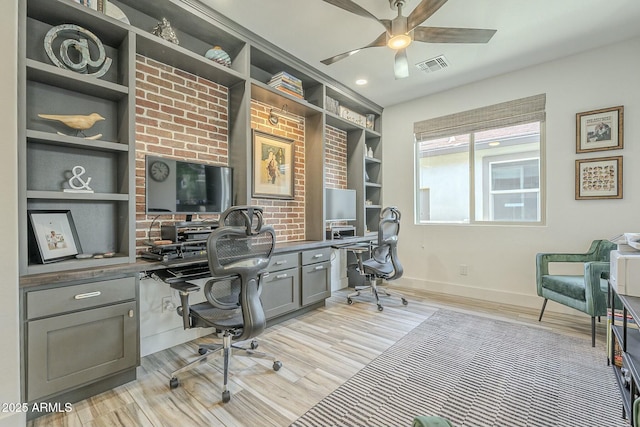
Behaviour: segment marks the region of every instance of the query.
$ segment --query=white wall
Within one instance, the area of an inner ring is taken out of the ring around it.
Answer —
[[[0,288],[0,299],[2,306],[0,313],[0,340],[2,344],[0,352],[0,363],[3,373],[0,383],[0,403],[20,403],[20,387],[18,291],[18,236],[16,224],[18,223],[17,166],[17,91],[16,87],[17,73],[17,0],[4,0],[0,8],[0,39],[5,47],[0,73],[0,127],[3,139],[2,143],[3,161],[0,171],[0,193],[4,202],[0,204],[0,216],[4,225],[2,229],[3,243],[0,247],[0,270],[2,274],[2,284]],[[0,412],[0,427],[24,425],[26,421],[24,414]]]
[[[540,252],[585,252],[593,239],[607,238],[623,232],[640,231],[640,172],[636,166],[640,163],[640,88],[637,71],[640,67],[640,37],[630,40],[450,90],[413,101],[386,108],[383,115],[384,205],[398,205],[404,214],[399,245],[399,255],[405,269],[401,284],[413,287],[494,301],[539,308],[542,301],[535,293],[535,253]],[[393,165],[413,165],[413,122],[546,92],[546,206],[547,218],[545,226],[414,225],[414,186],[413,167],[398,168]],[[582,112],[624,104],[624,149],[583,154],[575,154],[575,113]],[[574,200],[574,167],[576,159],[623,155],[623,200]],[[556,304],[549,304],[548,310],[576,312]],[[459,275],[460,264],[468,265],[468,276]]]

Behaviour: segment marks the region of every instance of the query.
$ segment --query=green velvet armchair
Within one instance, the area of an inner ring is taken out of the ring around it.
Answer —
[[[616,244],[606,240],[595,240],[587,253],[581,254],[542,253],[536,254],[536,270],[537,294],[545,299],[538,319],[541,321],[548,299],[586,313],[591,316],[592,336],[592,346],[595,346],[595,317],[606,316],[607,312],[607,299],[610,252],[616,249]],[[584,275],[555,275],[549,274],[549,264],[554,262],[578,262],[584,264]]]

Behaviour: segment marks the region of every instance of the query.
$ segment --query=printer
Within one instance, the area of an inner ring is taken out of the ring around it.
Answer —
[[[625,295],[640,297],[640,251],[629,251],[613,250],[610,255],[610,283],[617,293]]]

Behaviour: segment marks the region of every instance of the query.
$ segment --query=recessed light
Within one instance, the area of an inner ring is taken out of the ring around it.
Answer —
[[[369,82],[365,79],[359,79],[355,81],[356,85],[365,85]]]

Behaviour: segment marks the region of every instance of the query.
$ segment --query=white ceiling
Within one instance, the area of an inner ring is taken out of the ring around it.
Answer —
[[[414,42],[407,49],[410,67],[410,77],[395,81],[393,73],[394,51],[386,47],[370,48],[328,66],[321,63],[322,59],[369,44],[385,29],[376,21],[355,15],[320,0],[200,0],[217,11],[373,101],[384,107],[403,102],[464,84],[626,39],[640,34],[640,0],[450,0],[422,25],[431,26],[498,29],[488,44],[431,44]],[[378,18],[394,19],[396,12],[390,8],[388,0],[353,0]],[[413,64],[443,54],[450,64],[448,68],[431,73],[420,72]],[[421,0],[408,0],[403,14],[407,16]],[[369,83],[365,86],[356,86],[354,81],[364,77]],[[614,67],[617,65],[593,63],[593,67]]]

